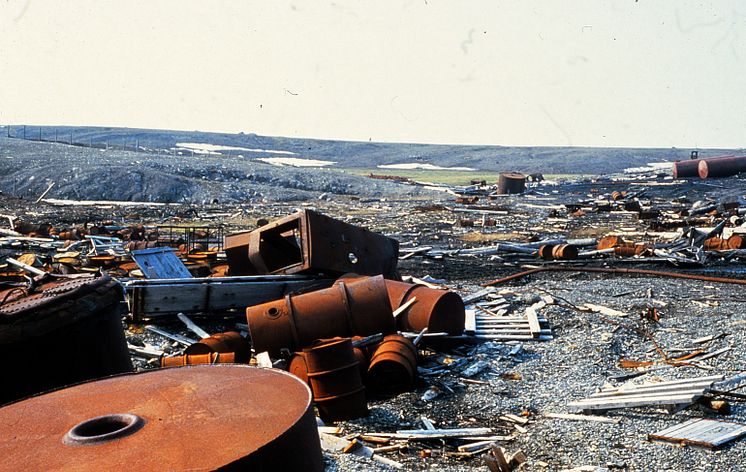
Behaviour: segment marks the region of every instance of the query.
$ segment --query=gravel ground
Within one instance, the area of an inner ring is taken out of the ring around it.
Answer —
[[[449,365],[441,375],[422,375],[414,390],[391,398],[370,399],[370,417],[341,423],[346,434],[420,428],[422,416],[432,420],[437,427],[491,427],[497,435],[516,435],[501,445],[511,452],[522,450],[528,458],[523,470],[560,470],[589,465],[611,470],[737,471],[746,457],[746,441],[737,441],[717,452],[650,443],[645,435],[699,416],[746,422],[746,408],[732,401],[732,414],[721,417],[694,407],[672,415],[653,408],[624,410],[605,415],[620,420],[618,424],[549,419],[543,413],[567,413],[567,402],[584,398],[607,383],[618,385],[614,378],[635,371],[618,367],[620,359],[661,362],[660,356],[650,339],[638,333],[641,328],[650,332],[663,351],[677,356],[677,349],[692,347],[692,339],[713,335],[726,334],[704,347],[710,352],[729,346],[732,350],[702,363],[705,368],[686,366],[664,368],[638,377],[634,381],[687,378],[718,374],[730,376],[743,371],[746,359],[743,302],[746,298],[740,286],[695,281],[618,275],[543,273],[499,287],[511,301],[513,311],[520,314],[540,294],[551,294],[556,303],[541,310],[553,329],[554,339],[546,342],[525,342],[517,352],[514,345],[493,343],[438,346],[423,352],[422,368]],[[406,247],[429,244],[443,249],[485,245],[501,238],[551,237],[619,226],[647,235],[646,223],[627,214],[608,213],[576,218],[557,213],[546,195],[557,195],[562,202],[580,201],[607,191],[610,186],[588,184],[542,189],[541,193],[505,198],[492,205],[507,209],[508,214],[494,216],[498,223],[492,229],[464,228],[456,223],[464,214],[453,211],[455,205],[426,212],[424,206],[442,201],[415,201],[402,193],[386,194],[387,186],[380,194],[336,195],[332,199],[254,202],[241,205],[181,206],[137,211],[139,215],[127,215],[124,210],[59,209],[3,199],[1,212],[26,216],[33,221],[109,218],[159,223],[204,221],[210,213],[237,214],[220,220],[234,228],[251,227],[258,217],[277,217],[300,207],[316,207],[329,215],[396,237]],[[402,273],[439,278],[464,295],[478,291],[482,282],[521,270],[516,262],[460,257],[434,259],[415,257],[401,263]],[[479,455],[467,459],[452,457],[457,442],[413,442],[405,452],[383,454],[403,464],[406,470],[468,470],[485,465]],[[724,194],[743,200],[745,183],[734,180],[712,185],[678,185],[647,189],[651,197],[664,201],[685,194],[693,201]],[[351,455],[326,454],[328,470],[389,470],[377,462]],[[179,348],[135,326],[127,332],[132,343],[147,342],[175,354]],[[629,313],[615,323],[595,313],[579,312],[571,306],[593,303]],[[498,417],[507,414],[523,415],[530,420],[523,434]],[[231,328],[242,317],[200,322],[210,332]],[[490,364],[488,368],[465,382],[462,371],[480,360]],[[661,315],[659,324],[640,319],[640,312],[653,305]],[[725,266],[711,265],[712,270],[744,271],[742,263],[735,262]],[[431,400],[422,398],[434,385],[441,393]],[[174,322],[163,327],[194,337]],[[658,270],[683,270],[657,264]],[[146,369],[150,365],[138,359],[138,366]]]

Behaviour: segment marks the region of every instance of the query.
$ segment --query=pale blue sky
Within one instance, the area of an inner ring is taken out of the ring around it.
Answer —
[[[336,1],[331,3],[274,1],[145,1],[137,2],[5,0],[0,5],[0,123],[99,125],[258,133],[272,135],[383,141],[524,145],[566,145],[684,147],[746,147],[746,3],[739,1],[497,1]]]

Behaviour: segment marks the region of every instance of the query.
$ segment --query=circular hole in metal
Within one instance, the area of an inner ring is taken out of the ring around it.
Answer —
[[[349,260],[352,264],[356,264],[358,261],[358,260],[357,256],[353,253],[349,253],[348,256]]]
[[[111,414],[97,417],[81,422],[68,431],[63,439],[64,444],[75,445],[95,444],[120,438],[131,434],[139,430],[145,423],[143,419],[138,415],[128,414]]]
[[[276,307],[270,307],[267,311],[267,315],[271,318],[276,318],[280,316],[280,310]]]

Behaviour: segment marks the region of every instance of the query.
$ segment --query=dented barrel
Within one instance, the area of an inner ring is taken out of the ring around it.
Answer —
[[[336,421],[352,419],[367,416],[368,411],[364,388],[359,368],[359,363],[349,338],[334,339],[319,341],[311,347],[303,350],[304,358],[307,371],[307,376],[320,417],[325,421]]]
[[[298,295],[288,295],[283,299],[247,308],[246,313],[253,348],[257,352],[268,351],[271,356],[278,357],[283,347],[293,352],[311,345],[316,340],[341,336],[345,337],[354,335],[365,336],[381,333],[388,334],[395,331],[396,327],[383,276],[340,279],[330,288]]]
[[[385,337],[375,350],[372,356],[366,381],[368,387],[372,392],[387,394],[395,394],[410,390],[413,386],[417,371],[417,351],[412,341],[398,334],[394,334]]]
[[[445,332],[455,336],[463,333],[465,318],[465,309],[463,301],[457,293],[448,290],[432,289],[422,285],[386,280],[385,284],[392,308],[398,308],[412,299],[416,298],[415,302],[397,316],[396,321],[398,329],[403,331],[418,332],[426,327],[430,333]]]

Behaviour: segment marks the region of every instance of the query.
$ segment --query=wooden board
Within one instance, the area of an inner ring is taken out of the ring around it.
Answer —
[[[707,419],[694,419],[648,435],[648,439],[702,447],[710,449],[716,449],[734,440],[746,435],[746,424]]]
[[[127,299],[132,317],[136,321],[141,319],[182,313],[189,314],[202,313],[207,314],[224,312],[230,309],[243,309],[250,306],[279,299],[289,293],[310,289],[319,289],[331,286],[334,280],[292,275],[278,275],[274,276],[256,276],[154,280],[137,280],[124,283]]]

